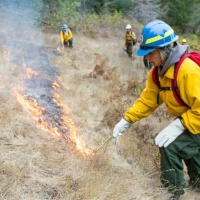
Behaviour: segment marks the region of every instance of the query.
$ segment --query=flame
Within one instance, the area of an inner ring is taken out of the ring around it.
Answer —
[[[25,65],[26,75],[28,79],[30,79],[38,75],[38,73],[30,68],[26,66]]]
[[[45,114],[45,108],[38,105],[37,101],[25,95],[25,91],[26,90],[21,87],[17,87],[13,89],[18,102],[25,108],[30,115],[30,117],[34,119],[39,126],[48,133],[52,135],[62,137],[68,140],[68,139],[75,144],[76,149],[83,155],[85,156],[94,155],[95,149],[92,147],[87,145],[83,140],[81,135],[75,125],[72,119],[68,118],[70,117],[68,116],[72,114],[72,112],[68,107],[66,104],[61,103],[61,99],[59,95],[55,92],[53,94],[53,101],[61,110],[62,108],[62,113],[60,117],[61,121],[61,124],[59,124],[59,127],[55,127],[50,123],[49,123],[43,119],[43,115]],[[19,78],[23,80],[24,79],[30,79],[36,76],[38,76],[38,73],[26,65],[24,55],[22,58],[22,65],[24,69],[25,73],[25,75],[20,75]],[[51,86],[54,91],[58,88],[63,88],[68,89],[61,84],[62,81],[60,76],[57,76],[57,81],[54,81]],[[8,51],[3,50],[3,59],[7,61],[10,61],[8,54]],[[56,51],[63,52],[64,48],[58,47]],[[64,132],[61,131],[69,130],[69,136]]]
[[[29,67],[26,65],[24,57],[23,56],[22,62],[23,60],[23,64],[22,65],[25,71],[26,77],[28,79],[30,79],[38,75],[38,73],[37,72],[33,70]]]
[[[89,155],[93,153],[94,151],[95,150],[91,147],[88,147],[84,141],[83,141],[82,137],[79,133],[79,132],[75,126],[74,122],[69,118],[67,117],[72,114],[72,112],[68,107],[66,104],[63,104],[59,101],[60,97],[57,93],[54,93],[54,102],[60,107],[61,107],[64,113],[62,117],[62,120],[65,122],[61,125],[64,127],[69,127],[70,137],[71,141],[73,141],[76,146],[77,150],[81,152],[82,154]],[[60,87],[58,83],[56,82],[54,82],[53,85],[57,85],[55,86]]]
[[[62,52],[63,50],[61,47],[57,47],[57,50],[58,52]]]
[[[3,51],[3,60],[10,61],[8,53],[8,51],[4,50]]]
[[[45,109],[37,106],[37,102],[34,100],[30,100],[25,96],[21,96],[23,95],[19,94],[23,92],[23,89],[19,87],[15,89],[14,88],[14,92],[17,99],[19,103],[25,107],[32,115],[32,116],[36,117],[40,117]]]
[[[19,103],[29,112],[31,117],[34,118],[38,125],[49,134],[57,136],[66,138],[69,137],[68,140],[69,139],[74,143],[76,148],[81,154],[86,156],[91,155],[93,155],[94,151],[94,148],[90,147],[83,141],[82,137],[79,132],[74,123],[68,116],[72,114],[71,110],[70,110],[66,104],[61,103],[60,98],[60,97],[56,92],[54,92],[53,99],[54,103],[62,109],[62,113],[61,117],[62,123],[60,126],[65,130],[69,130],[69,136],[68,136],[60,131],[59,131],[57,127],[53,127],[52,124],[48,123],[49,122],[44,121],[42,117],[45,112],[45,108],[41,107],[38,106],[36,101],[31,99],[30,99],[24,95],[24,89],[19,87],[14,89],[14,92]],[[26,72],[26,76],[27,78],[31,78],[32,76],[38,74],[29,68],[27,68]],[[55,90],[55,89],[60,87],[60,85],[56,81],[52,84],[52,88]],[[58,76],[58,80],[60,80],[59,78]]]
[[[57,86],[59,89],[60,87],[60,86],[56,81],[52,83],[52,86],[55,90]]]
[[[63,116],[63,120],[64,120],[67,126],[68,128],[69,126],[70,132],[70,139],[75,143],[77,150],[81,152],[82,154],[87,155],[91,155],[94,151],[94,149],[90,147],[88,147],[84,141],[83,142],[82,137],[78,132],[77,128],[75,126],[73,121],[67,117],[65,116]]]

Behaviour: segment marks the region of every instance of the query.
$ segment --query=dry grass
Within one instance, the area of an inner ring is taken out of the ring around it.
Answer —
[[[154,200],[166,199],[170,195],[164,190],[159,189],[159,160],[158,151],[154,144],[154,138],[156,133],[167,124],[170,119],[162,107],[150,117],[132,125],[128,132],[122,136],[115,142],[111,141],[93,156],[84,157],[74,149],[73,145],[61,138],[49,135],[34,123],[22,106],[18,104],[13,92],[13,88],[20,83],[17,76],[21,73],[20,67],[1,59],[0,64],[1,77],[0,96],[1,109],[0,116],[1,121],[0,152],[0,199],[17,200],[15,199],[38,200],[50,199],[71,200]],[[148,73],[141,64],[141,60],[135,57],[133,61],[122,51],[123,39],[116,40],[101,38],[96,41],[80,35],[74,35],[74,50],[67,49],[62,55],[58,55],[52,58],[51,63],[61,71],[62,86],[58,91],[63,101],[72,110],[71,118],[87,143],[95,147],[107,138],[112,132],[113,127],[121,117],[125,109],[129,107],[138,96],[145,83],[145,79]],[[58,35],[48,34],[46,38],[46,48],[57,48]],[[198,199],[193,192],[188,191],[183,199]],[[109,78],[104,78],[105,71],[109,72]],[[1,58],[5,47],[1,46]],[[90,75],[98,71],[96,78]]]

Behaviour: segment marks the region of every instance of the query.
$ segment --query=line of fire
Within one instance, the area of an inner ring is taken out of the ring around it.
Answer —
[[[56,93],[56,90],[61,87],[61,79],[59,70],[55,67],[51,66],[50,59],[58,53],[56,50],[50,49],[46,49],[33,44],[32,45],[28,44],[28,45],[20,43],[15,43],[15,46],[11,45],[6,48],[3,53],[3,59],[13,63],[22,68],[22,73],[19,78],[20,85],[14,88],[14,93],[18,101],[28,113],[29,116],[34,119],[37,124],[48,133],[52,135],[64,138],[66,141],[75,146],[76,150],[80,152],[83,155],[88,156],[94,154],[94,148],[86,144],[74,123],[69,117],[72,113],[66,104],[62,103],[58,93]]]

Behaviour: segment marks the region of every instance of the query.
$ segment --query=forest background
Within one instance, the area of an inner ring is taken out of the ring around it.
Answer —
[[[24,10],[30,19],[36,20],[37,25],[41,25],[51,31],[60,29],[61,23],[67,23],[74,32],[80,32],[90,36],[95,37],[99,34],[104,34],[98,29],[109,28],[115,30],[124,29],[124,22],[132,22],[134,27],[138,26],[139,22],[139,28],[151,21],[155,19],[160,19],[165,21],[173,27],[177,33],[188,39],[188,42],[192,45],[198,46],[198,38],[200,34],[200,20],[199,16],[200,8],[200,0],[193,0],[189,4],[187,0],[120,0],[56,0],[58,1],[50,0],[36,0],[32,1],[20,0],[0,0],[0,8],[8,12],[10,12],[9,8],[18,7],[16,15],[21,15]]]
[[[159,151],[154,141],[156,134],[170,123],[173,119],[166,111],[164,104],[160,107],[150,116],[132,125],[127,132],[116,141],[109,140],[107,144],[101,145],[112,133],[114,125],[120,120],[123,113],[139,96],[145,85],[149,70],[144,67],[141,57],[134,55],[138,45],[134,46],[133,58],[129,58],[123,50],[125,28],[128,23],[132,25],[134,33],[139,37],[143,26],[150,21],[156,19],[164,20],[170,24],[179,36],[180,41],[184,36],[192,49],[199,50],[199,38],[200,34],[199,21],[199,0],[188,1],[180,0],[163,1],[159,0],[109,0],[33,0],[0,0],[0,76],[1,80],[0,91],[0,195],[0,199],[19,200],[51,200],[153,200],[168,199],[170,194],[165,189],[160,187]],[[66,48],[64,52],[59,51],[59,33],[62,23],[66,23],[72,31],[74,36],[74,45],[73,49]],[[188,189],[182,199],[199,200],[199,195]],[[100,146],[101,148],[93,154],[89,150]],[[188,178],[186,172],[184,177]]]

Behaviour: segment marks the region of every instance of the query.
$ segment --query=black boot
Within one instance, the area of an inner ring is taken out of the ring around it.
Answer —
[[[180,195],[176,194],[172,194],[174,195],[170,197],[169,200],[179,200],[180,199]]]

